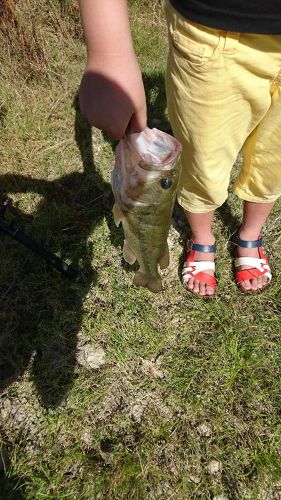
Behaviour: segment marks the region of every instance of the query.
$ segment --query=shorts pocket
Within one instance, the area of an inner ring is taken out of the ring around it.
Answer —
[[[164,5],[169,35],[170,49],[174,58],[177,62],[179,66],[196,69],[197,71],[206,69],[215,61],[219,60],[221,54],[230,56],[234,54],[239,41],[239,33],[228,32],[217,29],[207,27],[191,21],[183,16],[170,4],[169,0],[166,0]]]
[[[180,22],[170,33],[170,39],[172,48],[174,52],[174,56],[184,65],[196,68],[198,70],[203,69],[220,56],[221,51],[225,38],[220,31],[204,29],[205,28],[185,20],[183,27]]]

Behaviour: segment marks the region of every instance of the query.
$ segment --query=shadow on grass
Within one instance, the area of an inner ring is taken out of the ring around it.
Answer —
[[[71,387],[73,382],[76,357],[77,334],[81,327],[83,316],[83,300],[90,287],[96,284],[97,274],[91,263],[95,251],[88,238],[105,217],[110,231],[111,241],[114,246],[122,246],[123,232],[115,227],[111,214],[113,199],[111,188],[103,179],[94,162],[91,128],[80,114],[77,96],[74,101],[75,113],[75,137],[83,163],[83,173],[74,172],[53,181],[32,178],[26,175],[14,174],[0,176],[1,193],[18,194],[37,193],[41,200],[32,215],[22,212],[16,204],[7,215],[11,220],[34,239],[79,269],[79,277],[74,281],[67,280],[56,271],[47,266],[44,261],[5,235],[0,234],[0,320],[1,324],[0,347],[0,391],[4,390],[12,383],[25,373],[27,368],[31,368],[32,377],[42,405],[47,408],[54,408],[60,404]],[[157,73],[152,75],[143,75],[149,103],[150,126],[154,126],[170,131],[169,124],[165,115],[165,93],[163,76]],[[127,264],[123,261],[123,267],[128,268]]]
[[[32,216],[21,212],[17,206],[13,207],[6,216],[33,238],[78,268],[79,274],[76,280],[68,280],[52,269],[41,259],[4,234],[0,234],[0,321],[1,325],[0,344],[0,391],[4,390],[30,367],[35,385],[42,405],[47,408],[57,407],[63,400],[73,382],[76,357],[77,334],[80,330],[83,316],[83,300],[90,287],[96,284],[97,274],[91,263],[95,251],[88,238],[105,217],[112,232],[112,241],[119,240],[111,216],[111,189],[96,168],[94,162],[90,127],[80,115],[76,101],[75,136],[82,158],[84,169],[83,173],[75,172],[53,181],[37,179],[22,175],[0,175],[0,185],[3,193],[36,193],[40,195],[41,200]]]
[[[7,477],[6,475],[2,477],[0,477],[0,500],[25,500],[26,496],[24,491],[24,487],[21,484],[21,480],[15,477],[16,476]]]
[[[224,225],[228,230],[228,236],[229,240],[228,249],[230,255],[232,259],[232,265],[234,272],[234,260],[236,257],[236,246],[232,242],[234,238],[232,237],[236,234],[241,222],[231,211],[231,208],[227,200],[217,211],[219,217]]]
[[[76,110],[75,125],[75,138],[80,151],[84,169],[82,173],[74,172],[53,181],[32,178],[25,175],[0,175],[1,191],[9,193],[36,193],[40,195],[41,200],[32,216],[21,212],[16,205],[9,217],[15,218],[15,225],[19,225],[36,240],[43,244],[79,269],[79,277],[74,281],[66,280],[57,272],[47,267],[46,263],[7,237],[1,235],[0,244],[0,320],[1,324],[0,347],[0,390],[4,390],[30,367],[35,386],[43,406],[49,408],[58,406],[63,400],[73,382],[76,357],[77,334],[80,330],[83,318],[83,300],[90,287],[96,284],[97,274],[92,265],[92,258],[95,251],[91,244],[89,237],[105,217],[110,231],[112,244],[120,247],[124,233],[115,227],[111,213],[113,199],[110,185],[104,181],[94,162],[91,128],[79,113],[77,97],[74,104]],[[170,128],[165,112],[165,98],[164,79],[162,74],[155,73],[151,75],[143,75],[148,99],[149,124],[170,132]],[[181,235],[184,251],[181,262],[182,264],[188,231],[182,209],[176,204],[173,217],[174,226]],[[236,221],[230,217],[230,212],[221,210],[221,215],[226,223],[234,227]]]
[[[143,74],[143,79],[147,100],[147,106],[148,126],[151,128],[155,127],[160,129],[167,133],[171,134],[172,132],[170,124],[167,116],[166,109],[165,79],[162,73],[157,72],[150,74]]]

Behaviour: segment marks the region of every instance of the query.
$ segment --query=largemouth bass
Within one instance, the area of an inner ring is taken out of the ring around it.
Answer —
[[[167,240],[180,170],[179,159],[181,147],[178,141],[169,135],[156,129],[146,129],[141,134],[134,134],[120,141],[117,147],[115,164],[111,180],[115,203],[113,210],[114,220],[118,227],[121,221],[125,237],[123,249],[123,259],[132,265],[136,260],[140,266],[134,277],[134,285],[146,287],[153,292],[158,292],[163,288],[158,268],[158,264],[162,270],[169,266],[169,252]]]

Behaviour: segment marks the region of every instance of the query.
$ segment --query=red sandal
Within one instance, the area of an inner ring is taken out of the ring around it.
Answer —
[[[267,277],[267,278],[270,283],[272,276],[268,262],[266,257],[262,250],[262,246],[263,242],[261,238],[254,241],[241,240],[238,236],[235,243],[238,246],[245,248],[258,248],[259,258],[247,257],[240,257],[235,259],[234,264],[235,268],[245,265],[250,266],[252,268],[243,270],[235,271],[235,281],[238,286],[241,282],[255,278],[259,278],[263,276]],[[253,292],[250,289],[249,292]],[[244,291],[247,292],[247,290]]]
[[[185,286],[191,278],[197,279],[202,283],[206,284],[210,286],[215,290],[217,287],[217,280],[203,271],[207,270],[211,270],[215,271],[215,263],[212,261],[194,261],[196,251],[204,252],[209,253],[216,253],[216,245],[203,245],[197,244],[190,240],[189,245],[187,257],[182,272],[182,281]],[[201,297],[212,297],[212,295],[205,295]]]

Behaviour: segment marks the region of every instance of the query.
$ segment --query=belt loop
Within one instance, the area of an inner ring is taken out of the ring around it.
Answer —
[[[225,31],[219,31],[219,41],[222,52],[226,51],[225,50],[226,44],[226,36],[227,32]]]
[[[229,53],[233,52],[235,48],[239,41],[240,37],[240,33],[239,32],[235,32],[227,31],[222,33],[225,35],[224,51]]]

